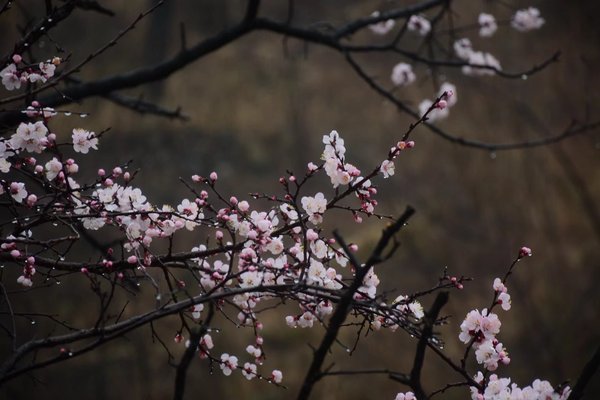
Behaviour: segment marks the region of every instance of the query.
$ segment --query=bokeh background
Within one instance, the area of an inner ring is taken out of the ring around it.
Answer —
[[[460,292],[453,292],[444,314],[451,316],[451,325],[441,328],[449,355],[459,359],[458,327],[468,309],[485,307],[490,302],[492,278],[502,275],[522,244],[532,248],[535,256],[520,263],[508,286],[513,298],[513,310],[500,314],[503,324],[500,338],[510,351],[512,363],[498,372],[524,386],[539,377],[556,384],[575,379],[599,342],[600,224],[598,202],[600,195],[599,132],[575,137],[547,147],[492,153],[451,144],[421,127],[415,132],[416,150],[403,153],[396,163],[396,176],[379,184],[380,213],[399,214],[408,203],[418,210],[403,236],[403,245],[396,257],[378,270],[384,288],[406,293],[432,285],[447,265],[451,273],[475,278]],[[82,172],[133,160],[132,166],[141,170],[135,180],[153,203],[177,203],[189,194],[178,178],[218,170],[222,192],[245,197],[247,193],[278,191],[277,178],[288,169],[303,171],[307,162],[319,160],[322,135],[336,128],[346,140],[348,161],[367,171],[380,162],[412,121],[368,88],[337,52],[265,32],[255,32],[198,61],[165,80],[123,92],[173,109],[181,105],[188,122],[135,114],[102,98],[68,106],[71,110],[91,113],[85,120],[63,118],[52,123],[58,133],[80,126],[97,131],[110,127],[98,150],[79,160]],[[506,20],[516,7],[539,6],[546,23],[541,30],[522,34],[503,25],[492,39],[479,39],[475,31],[465,33],[478,49],[492,51],[507,71],[525,70],[560,49],[560,61],[527,80],[465,77],[457,70],[436,71],[457,85],[458,103],[439,126],[458,136],[496,143],[528,140],[560,134],[572,120],[596,119],[600,108],[600,24],[600,5],[595,1],[453,1],[456,24],[472,24],[481,10]],[[89,354],[12,381],[0,389],[0,397],[10,399],[105,399],[110,398],[171,399],[175,369],[169,365],[167,352],[153,338],[149,329],[142,328]],[[179,51],[180,25],[184,24],[189,45],[238,22],[244,11],[245,1],[179,1],[168,1],[80,74],[79,79],[90,80],[161,61]],[[188,372],[187,398],[218,399],[293,399],[310,361],[310,346],[318,345],[322,329],[290,330],[280,314],[265,319],[266,369],[282,368],[287,391],[259,381],[248,382],[239,374],[227,377],[196,360]],[[104,2],[117,13],[113,18],[81,10],[50,35],[78,60],[105,43],[155,1]],[[352,356],[337,347],[329,359],[339,368],[387,368],[405,372],[411,365],[415,344],[404,332],[369,333]],[[14,298],[19,309],[56,310],[78,326],[85,326],[97,305],[86,284],[74,281]],[[337,25],[377,10],[412,3],[408,1],[309,1],[297,2],[294,23],[303,26],[325,22]],[[314,399],[355,399],[392,398],[405,388],[384,376],[329,377],[317,384]],[[42,12],[36,1],[22,1],[0,19],[1,51],[6,54],[26,21]],[[356,226],[342,213],[334,224],[366,254],[385,224],[375,218]],[[252,334],[218,319],[215,350],[242,353]],[[424,67],[416,67],[418,82],[396,94],[413,106],[438,92]],[[402,58],[387,54],[358,58],[372,76],[387,87],[391,68]],[[425,385],[430,390],[459,378],[428,356]],[[165,320],[156,328],[178,361],[183,348],[172,343],[177,321]],[[288,2],[264,0],[261,14],[284,20]],[[151,308],[152,292],[130,297],[129,315]],[[42,321],[26,329],[31,338],[44,336],[48,327]],[[178,239],[182,250],[198,244],[203,238],[190,235]],[[381,41],[367,30],[352,39],[362,43]],[[53,42],[45,39],[37,54],[53,54]],[[442,395],[452,400],[469,397],[464,389]],[[590,399],[600,397],[598,378],[590,388]],[[355,334],[351,329],[341,337],[349,345]],[[3,355],[9,343],[1,338]]]

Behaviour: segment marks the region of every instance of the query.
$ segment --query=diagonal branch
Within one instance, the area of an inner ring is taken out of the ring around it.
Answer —
[[[396,233],[404,226],[415,211],[412,207],[408,206],[402,215],[391,225],[386,228],[366,264],[362,267],[360,264],[349,250],[343,238],[335,231],[334,235],[349,258],[355,270],[355,277],[342,296],[329,322],[329,325],[318,349],[314,352],[312,361],[310,365],[297,398],[299,400],[308,400],[314,386],[323,376],[321,369],[327,354],[335,341],[340,329],[344,322],[350,310],[350,306],[354,295],[359,288],[363,283],[364,278],[374,264],[381,261],[383,253],[389,242]]]
[[[600,347],[598,347],[592,357],[585,366],[582,371],[569,397],[570,400],[578,400],[584,398],[584,391],[587,386],[591,381],[591,380],[600,367]]]
[[[214,306],[210,303],[209,312],[205,320],[200,327],[198,327],[192,330],[190,338],[189,346],[186,350],[176,371],[175,388],[174,400],[182,400],[184,395],[186,375],[187,371],[192,360],[197,351],[201,339],[207,331],[214,314]]]
[[[425,354],[429,341],[432,337],[434,325],[443,306],[447,303],[449,296],[448,292],[439,292],[430,310],[426,313],[424,321],[425,326],[422,331],[422,334],[418,342],[412,369],[410,375],[410,385],[418,399],[424,399],[428,398],[423,388],[421,381],[421,374],[424,362]]]

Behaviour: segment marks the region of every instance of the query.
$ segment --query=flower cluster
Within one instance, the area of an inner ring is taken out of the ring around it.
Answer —
[[[487,371],[495,371],[500,364],[510,364],[508,353],[502,344],[496,338],[500,331],[501,323],[497,315],[484,308],[480,313],[477,309],[470,311],[460,326],[461,332],[458,337],[462,342],[468,345],[467,352],[473,347],[475,351],[475,356],[478,363],[483,365]],[[536,379],[531,386],[520,388],[508,378],[500,378],[495,374],[477,372],[473,379],[480,387],[470,386],[472,400],[532,400],[545,399],[562,400],[567,399],[570,393],[570,388],[566,386],[556,391],[549,382]],[[522,247],[504,279],[495,278],[492,286],[494,290],[494,300],[491,309],[498,305],[507,312],[511,307],[511,298],[505,283],[513,268],[520,259],[532,254],[528,247]]]
[[[0,75],[3,86],[10,91],[20,89],[22,84],[29,82],[30,83],[34,83],[39,82],[44,83],[49,79],[53,77],[55,73],[56,66],[61,64],[61,59],[56,57],[51,60],[49,60],[35,64],[29,64],[25,63],[21,55],[16,54],[12,56],[12,63],[8,64],[5,68],[0,71]]]
[[[525,32],[533,30],[540,29],[545,22],[545,21],[541,16],[540,12],[537,8],[529,7],[529,8],[517,11],[514,15],[511,20],[511,26],[518,31]]]
[[[567,386],[556,391],[548,381],[537,379],[529,386],[520,389],[516,383],[511,383],[511,378],[500,378],[495,374],[490,375],[487,381],[481,372],[478,372],[474,379],[478,383],[485,386],[483,392],[478,391],[476,387],[471,387],[471,396],[472,400],[567,400],[571,392],[570,388]]]
[[[461,332],[458,338],[464,343],[471,343],[476,351],[476,356],[478,364],[484,364],[485,368],[492,371],[498,368],[498,361],[508,365],[510,361],[502,344],[495,338],[500,330],[501,323],[497,315],[485,309],[481,311],[473,310],[468,313],[465,319],[461,324]]]
[[[474,50],[472,46],[471,41],[467,38],[458,39],[454,44],[454,49],[456,56],[465,61],[467,65],[462,66],[462,72],[466,75],[476,75],[480,76],[487,75],[494,75],[498,71],[502,70],[500,63],[491,53]]]

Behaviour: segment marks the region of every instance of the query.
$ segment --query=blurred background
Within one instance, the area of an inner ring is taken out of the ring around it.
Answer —
[[[574,381],[599,343],[600,224],[598,202],[600,195],[599,132],[578,136],[550,146],[494,153],[453,145],[420,126],[415,132],[416,150],[403,153],[396,162],[396,175],[379,183],[379,213],[398,215],[410,203],[418,212],[402,235],[403,245],[396,257],[378,270],[383,289],[408,293],[433,285],[446,266],[451,274],[475,278],[460,292],[454,291],[443,313],[452,317],[449,325],[441,328],[449,355],[459,360],[463,348],[458,341],[459,324],[470,309],[488,306],[493,278],[503,275],[521,245],[532,247],[534,256],[520,263],[508,286],[514,303],[510,312],[501,312],[502,330],[499,338],[509,350],[512,364],[500,368],[499,375],[512,377],[522,387],[541,377],[556,385],[568,379]],[[162,81],[122,92],[173,109],[181,106],[188,122],[148,115],[142,116],[99,97],[66,107],[72,111],[90,112],[88,119],[58,118],[51,125],[59,135],[79,126],[98,132],[110,127],[98,150],[79,160],[82,181],[96,170],[132,160],[132,167],[141,169],[135,181],[153,204],[176,204],[189,193],[177,178],[218,171],[222,192],[246,199],[249,192],[278,192],[278,179],[288,169],[302,172],[309,161],[317,162],[322,151],[321,137],[335,128],[347,142],[347,160],[365,171],[377,166],[413,121],[369,89],[337,52],[265,32],[255,32],[200,60]],[[560,61],[526,80],[463,76],[459,70],[434,71],[456,85],[458,102],[439,126],[457,136],[493,143],[523,141],[556,135],[564,131],[572,120],[596,119],[600,108],[600,24],[600,3],[593,1],[462,1],[452,2],[456,25],[474,24],[481,10],[507,21],[515,9],[538,6],[546,23],[540,30],[520,34],[504,24],[493,38],[480,39],[475,31],[465,32],[476,48],[493,53],[506,71],[526,70],[560,50]],[[58,398],[104,399],[109,398],[171,399],[176,369],[169,365],[167,353],[146,327],[78,358],[12,381],[0,389],[0,397],[9,399]],[[78,77],[85,81],[160,62],[180,49],[180,26],[184,23],[189,46],[240,21],[246,1],[179,1],[169,1],[140,23],[114,47],[86,67]],[[259,381],[248,382],[239,374],[225,378],[217,367],[213,375],[207,363],[195,360],[188,373],[187,398],[294,399],[322,330],[291,330],[282,318],[289,308],[264,320],[267,357],[263,371],[282,369],[287,390]],[[105,2],[116,14],[113,18],[79,10],[50,36],[78,61],[112,38],[155,1],[133,0],[125,2]],[[370,333],[351,356],[338,346],[327,361],[335,361],[337,368],[386,368],[406,372],[411,366],[415,343],[403,331]],[[14,298],[18,309],[56,310],[77,326],[86,326],[97,305],[86,284],[72,277],[73,282]],[[326,22],[337,26],[372,12],[413,3],[409,1],[306,1],[297,3],[293,22],[301,27]],[[325,378],[317,385],[313,399],[352,399],[391,398],[406,388],[382,375]],[[35,1],[21,1],[0,18],[1,50],[6,55],[26,22],[44,11]],[[339,228],[345,239],[359,244],[366,256],[385,224],[374,217],[357,226],[344,213],[326,229]],[[216,321],[215,352],[241,353],[253,335],[221,319]],[[415,65],[416,83],[395,93],[415,109],[423,98],[433,98],[438,89],[425,68]],[[403,59],[393,54],[372,54],[358,58],[370,75],[389,89],[391,68]],[[424,382],[427,391],[460,379],[431,356],[427,359]],[[172,343],[178,321],[165,320],[155,327],[178,362],[183,348]],[[287,1],[264,1],[260,14],[284,21],[287,14]],[[153,294],[143,292],[131,300],[130,314],[148,309]],[[353,44],[384,41],[367,30],[354,36]],[[191,235],[178,237],[181,251],[197,245],[204,239]],[[27,327],[30,338],[47,335],[42,322]],[[469,397],[464,388],[440,396],[451,400]],[[54,55],[52,41],[45,39],[37,54]],[[589,399],[600,397],[598,378],[589,390]],[[340,339],[350,346],[356,333],[349,329]],[[8,344],[3,336],[0,343],[6,353]]]

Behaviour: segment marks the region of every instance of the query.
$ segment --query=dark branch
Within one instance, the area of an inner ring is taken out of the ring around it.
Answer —
[[[570,400],[578,400],[583,398],[585,389],[590,382],[594,375],[598,370],[600,366],[600,346],[599,346],[592,357],[585,366],[582,371],[569,397]]]
[[[424,320],[424,325],[421,336],[418,342],[412,369],[410,375],[410,385],[418,399],[426,399],[427,397],[421,382],[421,374],[424,363],[426,349],[433,333],[433,328],[440,312],[443,306],[447,303],[449,296],[449,292],[439,292],[434,302],[434,303],[426,314]]]
[[[316,382],[323,377],[321,370],[323,364],[326,356],[336,339],[340,329],[348,314],[353,297],[356,292],[363,283],[364,278],[371,268],[374,265],[381,261],[383,252],[392,238],[408,221],[415,211],[412,207],[408,206],[404,212],[394,223],[385,229],[373,252],[364,266],[357,261],[341,236],[335,231],[334,235],[350,260],[355,270],[355,277],[342,296],[329,322],[327,329],[319,347],[313,354],[313,359],[304,380],[297,398],[299,400],[304,400],[308,399]]]
[[[176,371],[174,400],[182,400],[184,395],[186,375],[188,369],[194,356],[197,352],[200,340],[206,333],[214,314],[214,308],[211,303],[209,308],[209,312],[206,319],[200,327],[193,328],[191,333],[189,346],[186,350]]]

